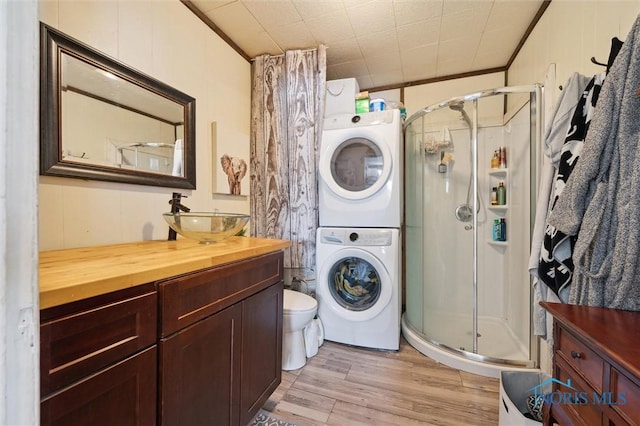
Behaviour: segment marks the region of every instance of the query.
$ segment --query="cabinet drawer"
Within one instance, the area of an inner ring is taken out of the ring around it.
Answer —
[[[135,426],[156,424],[157,350],[155,345],[123,361],[119,362],[49,396],[41,402],[41,426],[57,425],[74,426]]]
[[[159,293],[161,309],[161,336],[165,337],[240,301],[283,279],[283,252],[277,252],[197,272],[159,283]]]
[[[603,377],[604,363],[601,357],[600,357],[572,334],[561,326],[558,331],[557,354],[561,355],[578,373],[582,375],[597,392],[601,393],[603,389]]]
[[[105,304],[86,308],[80,312],[70,313],[55,319],[50,319],[41,324],[41,396],[46,396],[51,392],[123,359],[142,349],[154,345],[157,337],[157,293],[153,291],[144,294]]]
[[[602,414],[599,405],[593,404],[593,396],[594,390],[561,359],[557,359],[554,371],[554,377],[558,380],[564,383],[571,384],[571,389],[554,382],[553,389],[554,393],[559,393],[563,398],[555,401],[569,416],[575,419],[574,424],[579,425],[598,425],[602,424]]]
[[[612,409],[630,424],[640,424],[640,386],[612,367],[611,372],[611,389]]]

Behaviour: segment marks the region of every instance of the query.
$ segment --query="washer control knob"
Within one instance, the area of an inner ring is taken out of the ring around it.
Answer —
[[[359,237],[359,236],[356,232],[352,232],[354,233],[351,233],[349,237],[350,241],[355,242]]]
[[[354,123],[358,123],[360,121],[361,117],[358,115],[356,115],[352,117],[351,121]]]

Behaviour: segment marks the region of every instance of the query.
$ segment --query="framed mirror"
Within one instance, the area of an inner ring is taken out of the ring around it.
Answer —
[[[42,23],[41,31],[40,144],[40,175],[47,175],[189,189],[196,189],[195,152],[195,99],[104,54]]]

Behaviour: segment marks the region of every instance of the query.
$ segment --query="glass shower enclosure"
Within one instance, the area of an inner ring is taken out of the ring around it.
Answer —
[[[406,309],[402,321],[403,333],[409,342],[423,353],[455,367],[464,369],[464,360],[502,366],[535,367],[537,362],[537,349],[531,329],[531,284],[528,268],[530,244],[534,218],[539,144],[541,137],[541,85],[491,89],[453,98],[425,108],[410,117],[405,124],[405,257]],[[445,360],[432,355],[431,349],[444,354]],[[447,358],[462,360],[462,364],[447,362]]]

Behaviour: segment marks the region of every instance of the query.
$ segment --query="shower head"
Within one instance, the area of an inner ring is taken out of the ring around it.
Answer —
[[[455,111],[462,112],[464,109],[464,102],[460,101],[458,102],[456,102],[449,105],[449,108]]]
[[[470,118],[469,117],[464,109],[464,102],[460,101],[452,103],[452,104],[448,105],[451,110],[459,112],[469,128],[470,130],[472,126]]]

